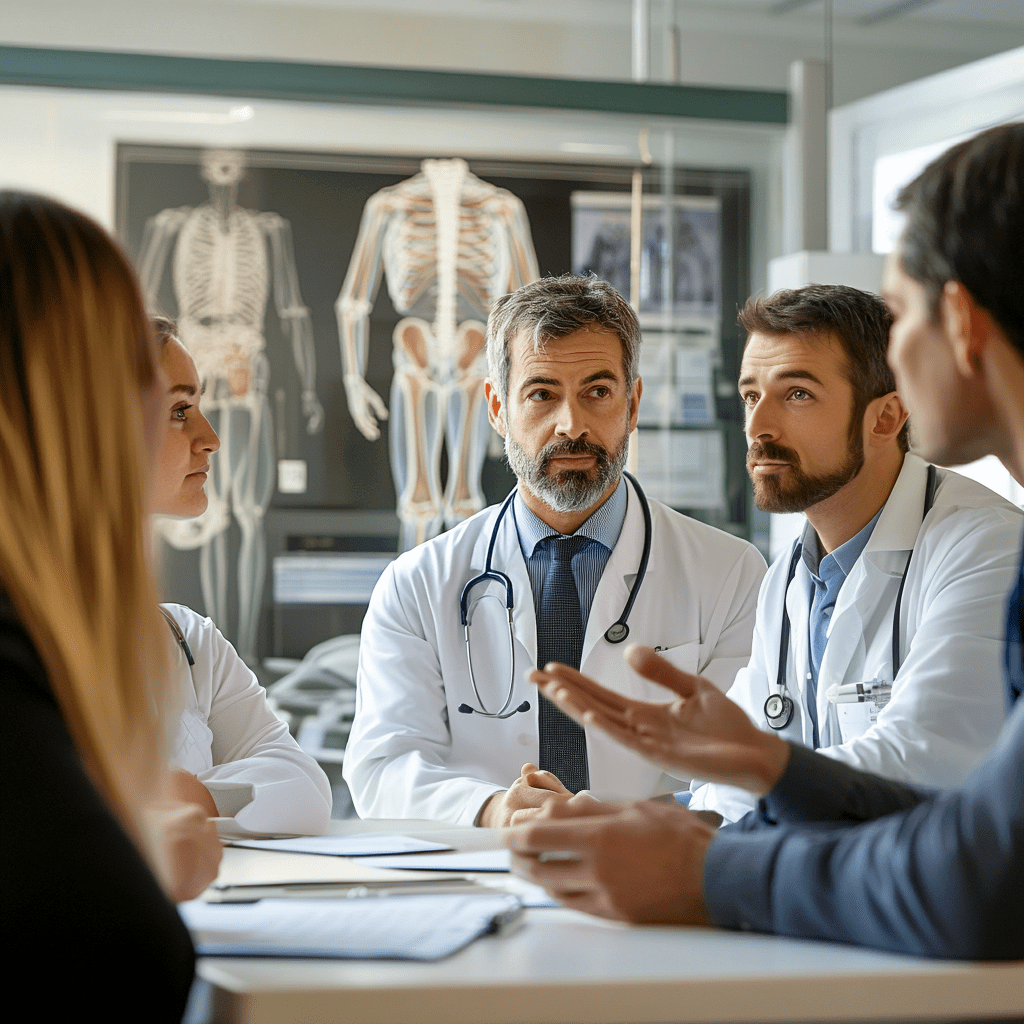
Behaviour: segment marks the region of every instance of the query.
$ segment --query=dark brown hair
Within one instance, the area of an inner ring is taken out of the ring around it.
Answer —
[[[990,129],[944,152],[898,194],[895,207],[908,215],[899,250],[900,265],[906,274],[926,286],[935,314],[946,281],[959,281],[980,305],[989,312],[1014,347],[1024,356],[1024,123],[1017,122]]]

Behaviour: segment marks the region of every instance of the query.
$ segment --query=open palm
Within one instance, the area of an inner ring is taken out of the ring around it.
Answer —
[[[743,710],[706,679],[679,670],[649,648],[634,645],[626,653],[627,661],[641,675],[675,693],[678,698],[667,703],[642,702],[613,692],[568,666],[552,663],[530,677],[563,711],[582,724],[597,727],[653,763],[678,776],[690,775],[763,793],[774,785],[788,760],[788,746],[777,737],[757,729]]]

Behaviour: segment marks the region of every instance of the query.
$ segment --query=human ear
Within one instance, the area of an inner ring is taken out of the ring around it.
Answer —
[[[630,412],[629,429],[631,433],[636,428],[638,419],[639,406],[643,388],[642,379],[637,377],[630,389]]]
[[[867,427],[868,442],[874,446],[880,446],[890,442],[897,437],[910,415],[896,391],[872,400],[865,412],[865,423]]]
[[[954,364],[962,376],[969,378],[977,374],[981,368],[981,356],[991,325],[991,319],[978,305],[962,283],[955,281],[946,281],[940,300],[940,318],[946,338],[951,346]]]
[[[496,387],[491,380],[487,378],[484,385],[485,398],[489,423],[498,434],[504,438],[506,434],[504,406],[500,398]]]

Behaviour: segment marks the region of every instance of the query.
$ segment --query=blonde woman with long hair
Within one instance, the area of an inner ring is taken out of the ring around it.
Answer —
[[[40,964],[50,964],[55,983],[33,992],[33,1010],[41,1016],[79,1016],[92,1007],[115,1019],[131,1011],[146,1021],[180,1019],[193,973],[193,947],[170,899],[195,895],[215,874],[219,851],[202,809],[165,799],[167,734],[178,724],[168,693],[168,632],[159,614],[146,537],[147,469],[162,441],[165,386],[154,341],[131,268],[109,236],[89,218],[41,196],[0,191],[0,693],[3,703],[3,905],[11,940],[7,968],[12,977],[37,976]]]

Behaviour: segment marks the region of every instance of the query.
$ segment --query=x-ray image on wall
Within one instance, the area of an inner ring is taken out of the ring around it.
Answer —
[[[639,311],[642,325],[667,327],[682,320],[713,320],[721,314],[721,229],[720,202],[716,197],[675,196],[669,209],[663,196],[647,195],[643,197],[642,214]],[[593,273],[611,284],[624,295],[630,298],[630,239],[631,197],[624,193],[577,192],[573,194],[573,271],[577,273]]]

